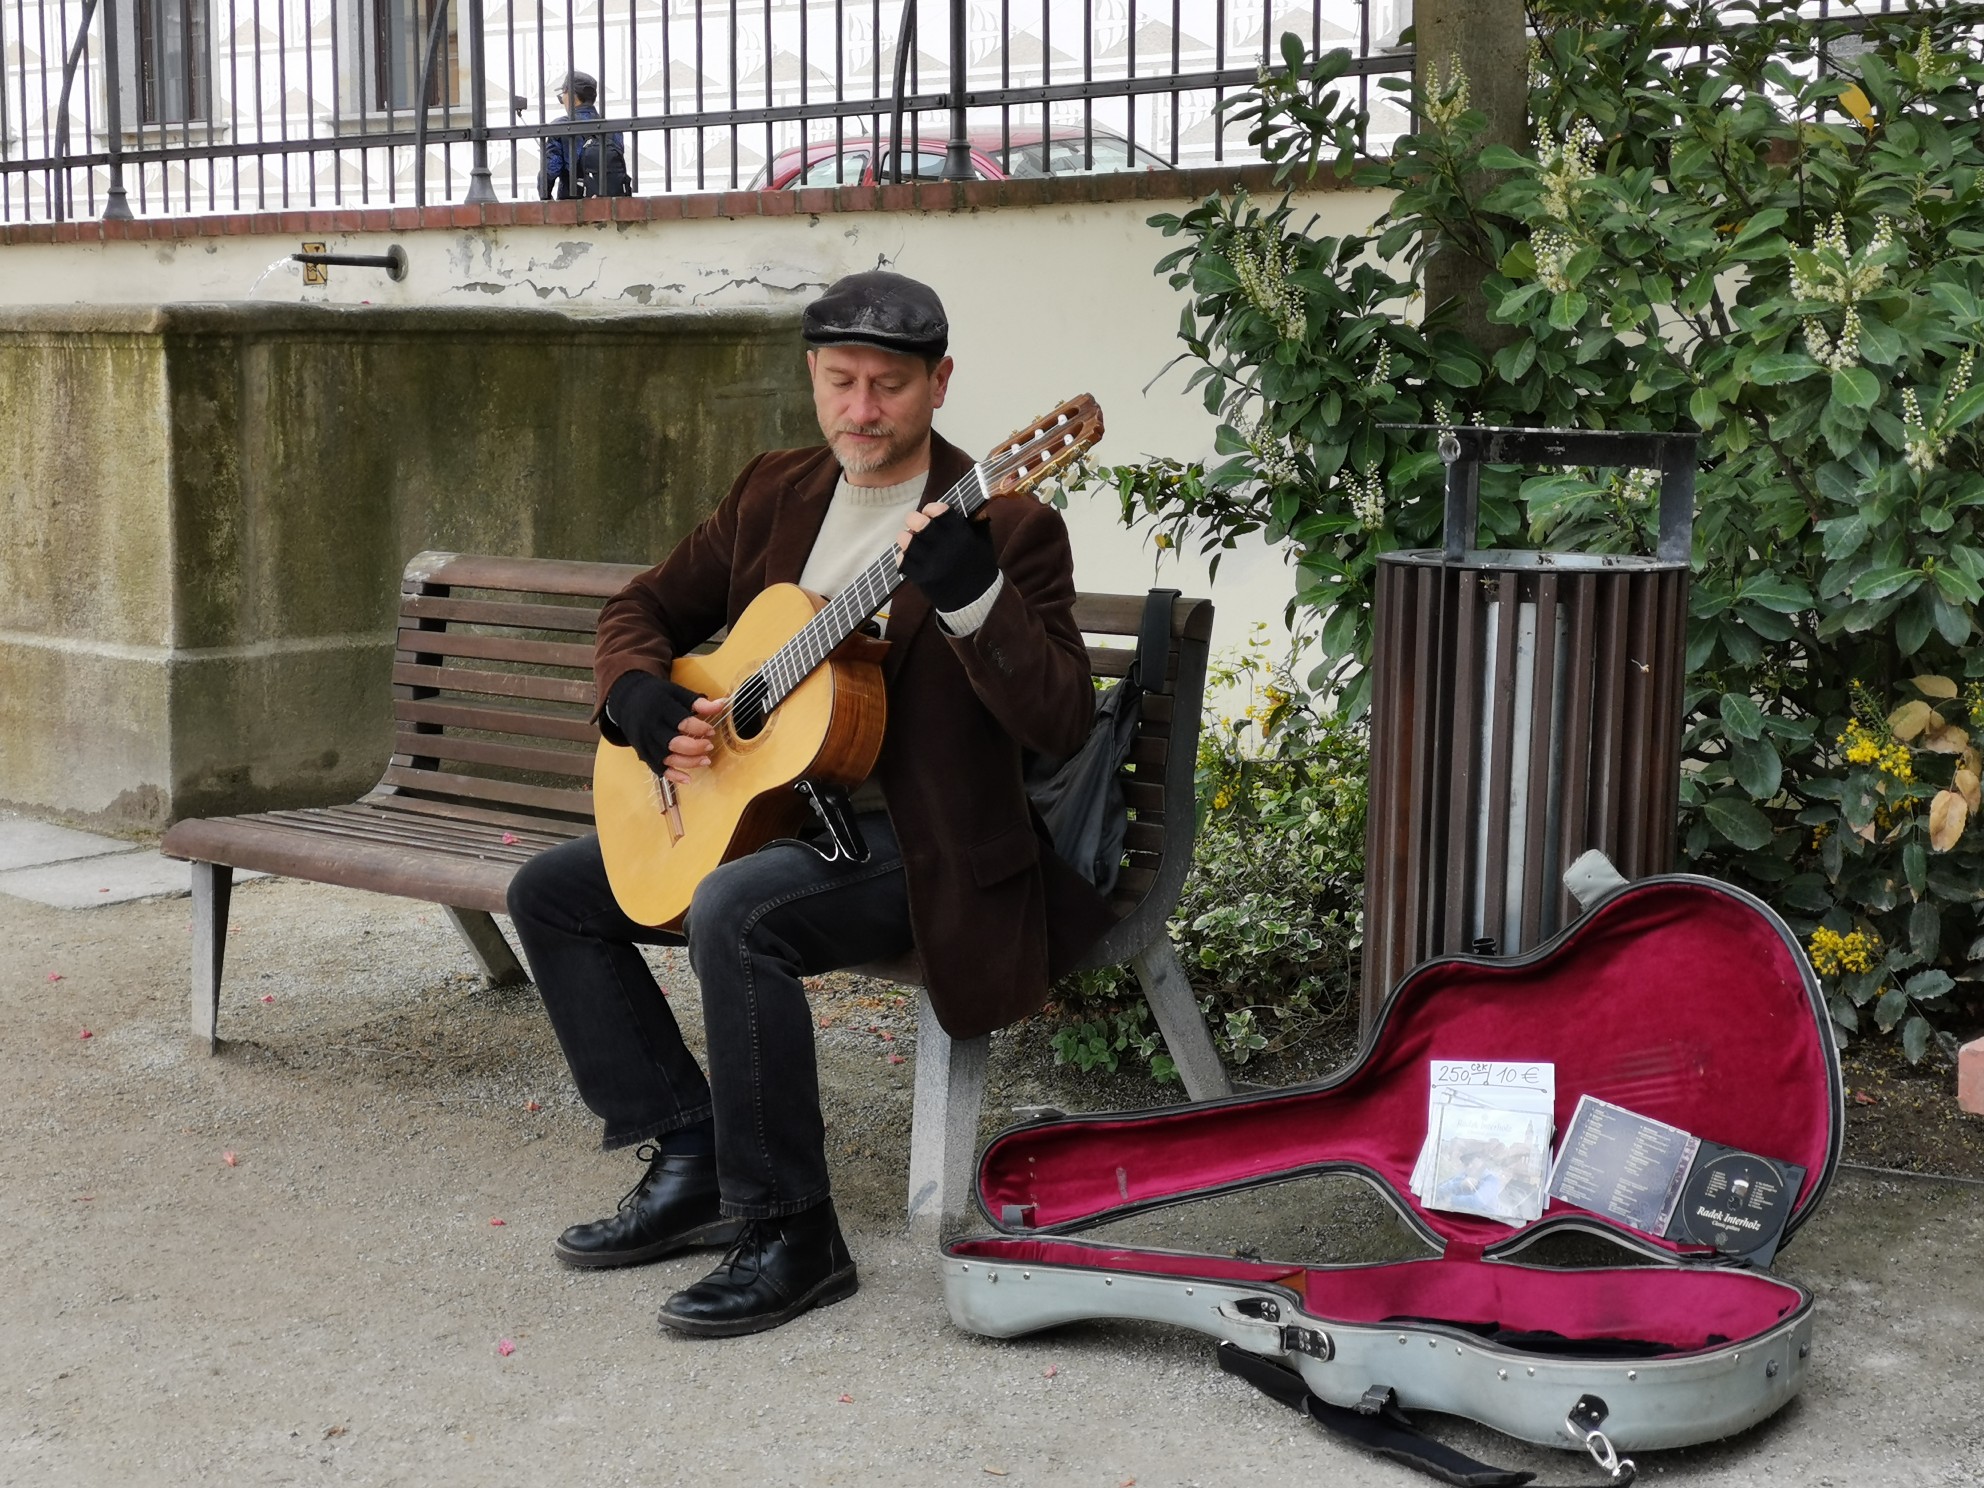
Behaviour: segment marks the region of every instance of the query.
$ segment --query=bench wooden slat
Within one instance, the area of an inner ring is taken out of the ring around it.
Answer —
[[[1161,825],[1141,819],[1130,821],[1126,830],[1125,841],[1126,849],[1141,852],[1161,853],[1164,841],[1164,834]]]
[[[266,813],[248,819],[292,829],[305,834],[348,841],[388,842],[423,851],[522,865],[538,850],[521,844],[505,845],[500,840],[472,839],[431,833],[414,835],[328,813]]]
[[[583,823],[509,811],[478,804],[432,799],[377,790],[362,798],[359,804],[376,807],[387,813],[432,816],[514,830],[534,830],[566,840],[584,834],[592,829],[590,813]]]
[[[1168,740],[1139,733],[1132,743],[1127,763],[1134,766],[1161,769],[1168,758]]]
[[[365,825],[370,829],[393,833],[405,840],[439,840],[485,842],[506,846],[521,846],[533,850],[556,845],[574,834],[546,832],[539,827],[506,828],[490,823],[424,816],[412,813],[392,811],[361,803],[319,810],[351,823]]]
[[[1073,612],[1078,629],[1086,633],[1135,637],[1141,632],[1145,600],[1145,596],[1082,593],[1077,595]],[[1180,597],[1173,605],[1170,632],[1173,639],[1207,639],[1210,633],[1212,607],[1210,601]]]
[[[402,618],[435,619],[454,622],[535,630],[569,631],[591,635],[597,630],[597,610],[544,603],[506,602],[414,594],[403,597],[401,608]]]
[[[417,656],[456,657],[569,668],[590,673],[595,649],[589,644],[535,641],[509,636],[465,634],[451,631],[402,628],[397,634],[398,660],[411,661]]]
[[[474,802],[495,801],[537,808],[592,819],[592,804],[590,791],[566,790],[416,768],[394,763],[387,766],[380,783],[404,789]]]
[[[1125,795],[1128,806],[1142,818],[1148,813],[1150,819],[1160,819],[1164,804],[1164,790],[1161,784],[1143,782],[1133,778],[1125,782]]]
[[[460,764],[479,764],[534,773],[552,774],[591,781],[594,753],[533,748],[439,733],[418,733],[403,729],[394,734],[395,761],[409,763],[415,759],[445,760]]]
[[[335,853],[327,853],[325,839],[315,834],[237,817],[181,821],[169,831],[161,847],[172,856],[419,899],[464,909],[504,913],[506,890],[516,868],[512,863],[469,858],[375,840],[340,842]]]
[[[590,676],[584,679],[539,676],[430,665],[397,660],[392,670],[393,683],[403,687],[578,704],[591,709],[597,696]]]
[[[514,592],[609,598],[648,569],[645,565],[436,552],[421,553],[407,566],[402,589],[410,594],[435,585]]]
[[[538,738],[554,738],[589,744],[597,742],[598,732],[585,716],[518,709],[482,707],[431,700],[396,699],[392,715],[399,722],[428,723],[480,731]]]

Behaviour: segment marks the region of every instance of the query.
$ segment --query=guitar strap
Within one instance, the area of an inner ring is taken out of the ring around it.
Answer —
[[[1272,1398],[1309,1416],[1331,1433],[1373,1453],[1461,1488],[1518,1488],[1535,1480],[1533,1472],[1496,1468],[1420,1432],[1398,1404],[1393,1390],[1373,1387],[1355,1409],[1339,1406],[1314,1396],[1298,1371],[1247,1351],[1230,1342],[1220,1342],[1217,1351],[1220,1369],[1247,1381]],[[1614,1460],[1609,1471],[1613,1488],[1626,1488],[1636,1480],[1632,1462]]]

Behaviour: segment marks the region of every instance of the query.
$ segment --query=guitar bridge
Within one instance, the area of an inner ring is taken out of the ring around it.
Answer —
[[[669,830],[671,846],[679,842],[685,834],[678,798],[674,784],[663,775],[653,775],[655,805],[665,821]]]

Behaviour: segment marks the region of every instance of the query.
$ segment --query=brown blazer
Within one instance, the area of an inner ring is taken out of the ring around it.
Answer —
[[[918,588],[906,583],[893,596],[884,664],[889,722],[876,771],[905,860],[913,930],[935,1012],[948,1034],[970,1038],[1017,1020],[1041,1006],[1050,982],[1105,930],[1113,918],[1103,898],[1056,856],[1022,789],[1021,751],[1066,756],[1084,740],[1093,717],[1093,691],[1085,646],[1073,620],[1073,557],[1060,513],[1030,498],[995,499],[986,512],[1005,584],[983,626],[967,638],[946,635]],[[829,448],[820,447],[764,453],[746,467],[719,506],[663,563],[637,578],[603,606],[597,633],[595,671],[601,700],[628,670],[667,676],[673,659],[728,626],[767,585],[798,581],[841,473]],[[972,461],[942,438],[934,436],[928,498],[934,500],[966,476]]]

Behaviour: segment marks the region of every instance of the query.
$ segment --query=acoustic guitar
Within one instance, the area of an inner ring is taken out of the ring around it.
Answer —
[[[632,748],[599,742],[593,786],[596,824],[609,883],[621,908],[638,924],[679,930],[698,882],[712,869],[795,830],[810,810],[801,784],[850,787],[869,777],[879,754],[887,717],[880,661],[887,645],[860,632],[902,583],[894,543],[830,601],[790,583],[769,586],[748,605],[715,651],[679,657],[671,668],[672,681],[701,695],[729,699],[716,724],[710,765],[679,786],[652,771]],[[1094,398],[1083,394],[1002,441],[941,499],[970,519],[993,499],[1026,494],[1095,444],[1104,429]]]

